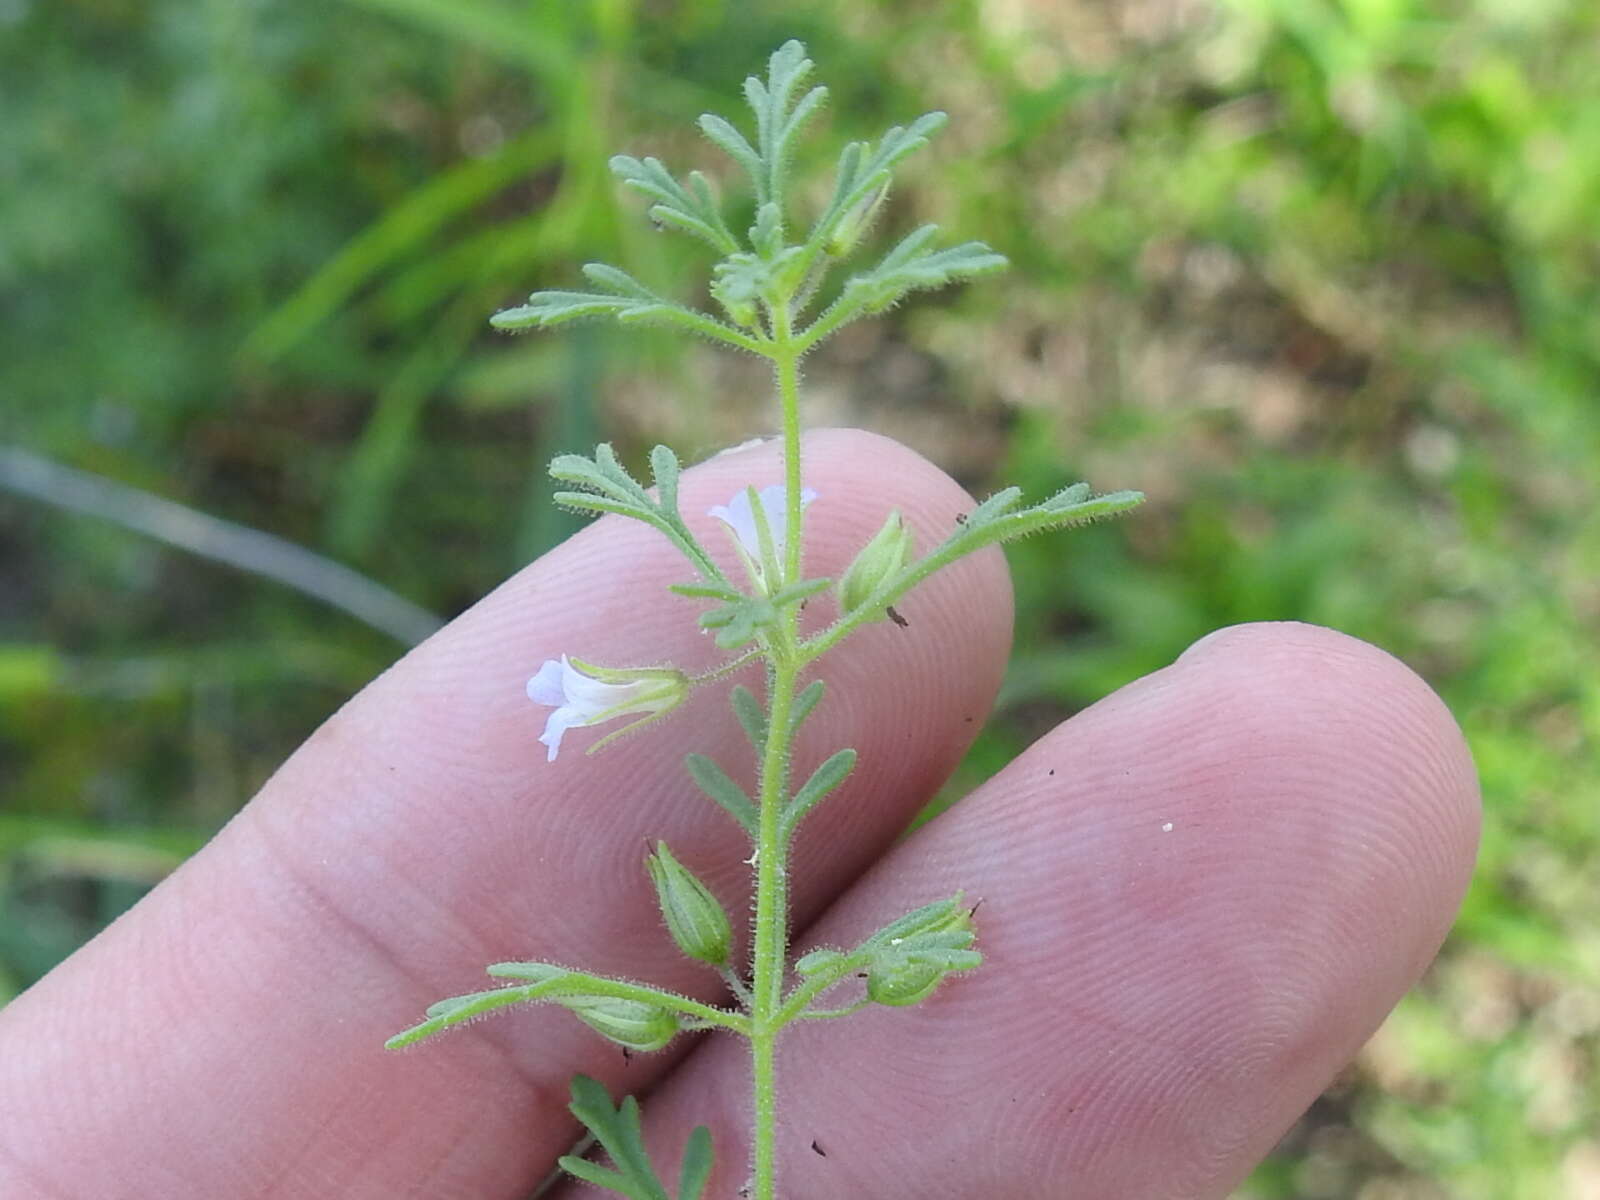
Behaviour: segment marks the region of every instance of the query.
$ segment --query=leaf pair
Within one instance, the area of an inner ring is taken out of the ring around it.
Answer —
[[[685,757],[686,769],[705,794],[727,811],[754,839],[758,836],[759,810],[751,799],[714,760],[704,755],[691,753]],[[857,752],[850,747],[836,752],[818,766],[806,782],[784,806],[780,821],[780,837],[786,842],[804,816],[848,777],[856,762]]]
[[[715,642],[719,648],[730,650],[741,648],[779,626],[786,609],[800,604],[831,586],[832,579],[821,578],[802,581],[781,589],[769,596],[762,594],[748,595],[727,584],[691,584],[673,585],[670,590],[679,595],[719,600],[720,604],[700,614],[697,622],[704,630],[716,630]]]

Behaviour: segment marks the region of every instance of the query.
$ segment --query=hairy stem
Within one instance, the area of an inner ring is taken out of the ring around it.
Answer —
[[[783,986],[787,956],[787,848],[781,827],[782,810],[786,800],[792,702],[798,670],[789,656],[776,654],[769,676],[769,723],[761,774],[759,826],[756,855],[756,909],[752,966],[752,1005],[750,1024],[755,1128],[753,1140],[754,1200],[772,1200],[774,1195],[775,1055],[776,1040],[782,1024]]]
[[[795,583],[801,578],[801,464],[798,404],[799,379],[798,364],[801,351],[793,339],[791,306],[787,301],[772,308],[773,344],[772,353],[783,418],[786,498],[786,548],[785,583]]]
[[[788,779],[795,687],[803,664],[795,650],[798,639],[798,611],[791,611],[768,645],[768,731],[761,767],[759,825],[756,852],[756,910],[752,957],[752,995],[750,1026],[754,1111],[752,1200],[775,1200],[775,1051],[778,1034],[786,1020],[783,991],[788,952],[788,833],[782,820],[788,798]],[[785,467],[785,539],[784,584],[793,584],[802,578],[802,523],[798,361],[801,353],[793,341],[791,301],[786,300],[771,307],[772,356],[782,413]]]

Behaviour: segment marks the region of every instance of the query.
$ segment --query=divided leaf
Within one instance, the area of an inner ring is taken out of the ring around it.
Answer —
[[[532,293],[524,305],[496,312],[490,319],[492,327],[512,331],[535,327],[548,327],[587,316],[611,315],[623,320],[636,320],[651,316],[665,316],[678,306],[655,294],[621,270],[600,263],[589,263],[583,267],[583,274],[602,291],[596,292],[553,290]]]
[[[676,1198],[661,1181],[649,1159],[643,1138],[639,1105],[631,1095],[615,1107],[602,1083],[580,1073],[572,1078],[570,1111],[591,1133],[615,1166],[614,1171],[573,1155],[560,1158],[561,1167],[580,1180],[614,1191],[634,1200],[700,1200],[712,1166],[712,1150],[709,1130],[701,1125],[692,1132],[686,1145]]]
[[[1080,482],[1065,488],[1043,501],[1020,510],[1015,508],[1021,497],[1020,488],[1007,488],[981,503],[934,554],[948,558],[963,555],[986,545],[1041,531],[1084,524],[1131,509],[1143,501],[1144,493],[1126,490],[1095,496],[1087,483]]]
[[[900,161],[925,145],[947,122],[946,113],[935,111],[922,115],[908,127],[894,126],[882,136],[875,151],[863,142],[849,142],[841,152],[836,171],[835,190],[832,198],[814,225],[808,240],[814,246],[831,240],[839,224],[888,185],[894,168]]]
[[[740,245],[725,225],[712,185],[699,171],[690,172],[688,188],[680,184],[657,158],[651,157],[640,159],[625,155],[616,155],[609,160],[610,170],[627,186],[656,201],[649,210],[650,217],[659,223],[691,234],[703,240],[723,254],[736,252]]]
[[[548,471],[556,481],[572,485],[570,489],[555,492],[554,502],[571,510],[625,515],[652,525],[667,537],[701,573],[707,584],[679,585],[672,590],[695,594],[708,587],[715,596],[731,591],[716,566],[688,528],[679,511],[677,490],[681,466],[674,452],[660,444],[651,450],[650,459],[658,494],[655,498],[621,465],[609,443],[598,445],[593,458],[572,454],[557,455]]]
[[[936,289],[958,280],[1001,269],[1008,265],[1007,260],[979,241],[968,242],[942,250],[925,249],[938,232],[938,226],[926,225],[908,235],[889,252],[872,271],[849,278],[839,302],[872,314],[883,312],[911,291]]]

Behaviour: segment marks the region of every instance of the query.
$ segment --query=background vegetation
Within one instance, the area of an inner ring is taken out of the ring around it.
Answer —
[[[1140,519],[1016,549],[1021,646],[997,721],[963,766],[956,795],[1067,713],[1170,658],[1215,625],[1276,617],[1324,622],[1390,648],[1436,685],[1466,728],[1482,772],[1488,817],[1480,871],[1460,923],[1434,972],[1250,1184],[1251,1197],[1543,1197],[1600,1195],[1600,669],[1600,528],[1594,516],[1600,472],[1600,10],[1586,0],[892,0],[772,5],[724,0],[345,0],[0,0],[0,641],[0,997],[26,986],[126,906],[226,819],[303,736],[401,649],[394,637],[305,595],[59,506],[85,478],[42,474],[36,455],[317,550],[447,618],[569,530],[542,502],[547,457],[609,436],[634,453],[655,438],[707,451],[762,427],[763,378],[712,351],[593,327],[516,341],[489,334],[485,315],[595,258],[638,264],[656,282],[679,277],[694,249],[651,234],[603,171],[614,148],[714,165],[686,129],[787,35],[806,39],[834,91],[834,132],[857,137],[934,106],[958,116],[891,203],[889,231],[930,219],[990,240],[1017,264],[1005,282],[928,298],[842,337],[810,371],[812,419],[877,427],[925,451],[979,492],[1000,476],[1043,488],[1079,477],[1153,493]],[[428,618],[391,604],[391,631],[412,637]]]

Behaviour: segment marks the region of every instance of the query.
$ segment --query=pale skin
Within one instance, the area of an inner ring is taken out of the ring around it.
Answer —
[[[1477,779],[1455,722],[1423,682],[1384,652],[1334,632],[1293,624],[1228,628],[1056,729],[956,808],[904,843],[895,835],[936,790],[987,715],[1011,649],[1011,592],[1001,555],[991,550],[937,575],[897,606],[910,625],[874,624],[820,667],[831,693],[800,738],[801,770],[847,741],[861,751],[856,773],[804,826],[795,853],[797,948],[848,944],[914,906],[963,889],[976,901],[984,964],[917,1007],[794,1026],[779,1051],[779,1192],[789,1198],[1225,1197],[1360,1046],[1438,950],[1466,884],[1478,839]],[[524,1198],[574,1140],[566,1082],[577,1071],[641,1092],[663,1162],[695,1122],[712,1124],[720,1163],[708,1196],[731,1199],[744,1179],[748,1063],[736,1039],[681,1040],[663,1054],[624,1056],[560,1009],[514,1008],[400,1054],[380,1048],[436,998],[486,986],[485,963],[530,958],[635,977],[718,1002],[716,975],[679,957],[662,928],[643,863],[646,839],[664,838],[737,914],[748,910],[744,836],[682,773],[683,751],[708,752],[748,781],[750,754],[716,683],[672,717],[589,759],[580,750],[602,731],[574,730],[553,765],[537,740],[546,714],[523,697],[527,675],[564,651],[609,664],[716,665],[718,653],[694,627],[695,602],[662,594],[689,573],[654,532],[610,516],[533,564],[375,682],[316,733],[212,843],[104,934],[0,1013],[0,1194],[13,1199]],[[898,506],[927,547],[973,502],[935,467],[883,438],[827,430],[806,439],[807,574],[835,574]],[[685,476],[683,512],[699,515],[743,486],[780,480],[780,453],[770,444],[713,459]],[[720,545],[713,519],[698,519],[703,539]]]

